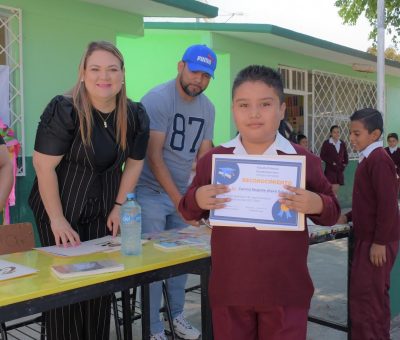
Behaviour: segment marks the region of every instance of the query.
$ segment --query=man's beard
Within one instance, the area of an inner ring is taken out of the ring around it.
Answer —
[[[204,90],[204,89],[199,90],[201,91],[195,92],[190,91],[189,86],[191,85],[185,85],[180,78],[180,84],[183,90],[187,95],[191,97],[195,97],[201,94]]]

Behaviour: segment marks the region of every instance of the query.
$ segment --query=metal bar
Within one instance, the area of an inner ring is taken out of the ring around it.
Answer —
[[[7,330],[13,330],[17,328],[22,327],[29,325],[33,323],[41,323],[42,318],[43,317],[39,316],[32,319],[21,322],[20,322],[7,326]]]
[[[169,325],[172,338],[172,340],[175,340],[176,338],[175,329],[174,331],[173,324],[173,320],[170,306],[167,289],[167,285],[165,281],[162,281],[162,291],[164,299],[165,305],[165,311],[167,315],[167,320]]]
[[[6,327],[5,323],[1,323],[0,326],[1,333],[2,337],[2,340],[7,340],[7,336]]]
[[[142,308],[141,306],[142,314],[142,340],[146,340],[150,338],[150,309],[149,311],[150,301],[149,284],[143,284],[141,287],[141,300]]]
[[[385,24],[384,26],[385,18],[385,0],[377,0],[377,29],[378,33],[377,40],[377,103],[377,107],[384,117],[385,115]]]
[[[308,316],[308,321],[319,324],[326,327],[331,328],[345,332],[348,332],[348,327],[345,325],[340,324],[332,321],[330,321],[320,318],[315,317],[311,315]]]
[[[351,334],[350,311],[349,300],[350,278],[351,265],[352,255],[353,237],[351,231],[347,232],[348,242],[348,249],[347,272],[347,325],[343,325],[332,321],[325,320],[325,319],[310,315],[308,317],[308,321],[319,324],[326,327],[339,330],[347,333],[347,340],[351,340]],[[339,234],[333,235],[334,237],[321,242],[312,243],[309,245],[327,242],[334,240],[336,235],[340,235],[340,238],[344,238],[346,233],[345,231],[341,231]]]
[[[352,231],[349,233],[348,242],[348,249],[347,270],[347,321],[348,335],[347,340],[351,340],[351,327],[350,308],[350,291],[351,273],[351,269],[353,256],[354,246],[354,235]]]
[[[191,292],[195,290],[201,289],[201,284],[197,285],[194,286],[190,287],[189,287],[185,289],[185,293]]]
[[[127,290],[123,290],[121,293],[122,309],[123,323],[123,327],[124,339],[127,340],[132,340],[132,329],[130,313],[131,312],[130,303],[130,293],[129,289]]]
[[[208,287],[210,271],[211,267],[207,266],[208,267],[204,267],[200,274],[201,288],[201,313],[202,331],[203,335],[202,338],[209,340],[213,340],[212,322],[211,311],[209,303],[208,292]]]

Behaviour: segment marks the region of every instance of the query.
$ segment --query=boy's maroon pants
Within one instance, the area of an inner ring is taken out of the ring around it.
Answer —
[[[351,340],[390,340],[390,301],[389,297],[390,279],[390,273],[395,261],[399,246],[399,241],[389,243],[386,247],[386,263],[381,267],[374,266],[370,260],[370,250],[372,243],[358,240],[355,240],[354,249],[351,271],[349,300],[350,304],[351,336]]]
[[[213,329],[215,340],[306,340],[308,309],[292,307],[277,307],[271,308],[248,306],[223,306],[212,308]]]

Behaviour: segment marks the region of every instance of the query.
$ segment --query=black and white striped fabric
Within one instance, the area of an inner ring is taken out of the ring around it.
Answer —
[[[128,114],[127,149],[123,152],[119,147],[116,161],[105,171],[99,174],[95,167],[95,154],[92,146],[85,147],[80,136],[78,118],[70,98],[62,96],[57,96],[49,104],[41,117],[35,141],[35,150],[48,155],[65,155],[56,169],[58,180],[61,201],[65,218],[69,221],[73,229],[79,219],[85,206],[91,187],[99,177],[102,187],[102,204],[104,216],[108,215],[112,208],[118,191],[122,172],[122,165],[128,157],[138,160],[144,159],[149,135],[149,119],[142,104],[129,101]],[[48,221],[48,217],[41,199],[36,178],[29,198],[29,203],[37,222]],[[42,241],[42,246],[55,244],[51,235],[47,235]]]
[[[44,111],[37,132],[34,149],[42,154],[64,156],[56,169],[61,201],[65,218],[78,233],[82,242],[88,240],[104,236],[108,233],[106,226],[106,219],[112,208],[119,189],[123,164],[128,157],[139,160],[145,157],[149,135],[149,120],[144,108],[140,103],[128,102],[128,118],[127,147],[125,151],[118,148],[115,160],[111,166],[104,171],[99,171],[96,165],[94,145],[85,147],[82,141],[79,129],[79,121],[71,99],[63,96],[56,96],[49,104]],[[110,313],[110,296],[104,296],[99,298],[53,310],[44,314],[45,318],[47,339],[52,340],[105,340],[109,338]],[[29,203],[35,217],[40,239],[42,246],[55,245],[55,240],[51,228],[49,219],[39,193],[38,182],[36,177],[29,199]]]

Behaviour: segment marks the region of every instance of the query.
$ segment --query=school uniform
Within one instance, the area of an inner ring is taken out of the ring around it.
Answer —
[[[81,242],[107,235],[109,232],[106,226],[106,220],[113,207],[119,188],[123,164],[128,157],[139,160],[144,159],[149,133],[149,121],[143,106],[137,103],[128,102],[128,113],[127,146],[124,151],[119,148],[116,141],[115,120],[114,113],[108,114],[106,123],[100,112],[93,111],[92,145],[84,147],[79,128],[79,119],[71,98],[62,96],[55,96],[44,110],[37,131],[34,150],[47,155],[64,155],[56,169],[60,198],[64,216],[74,230],[79,234]],[[70,339],[100,340],[109,338],[110,312],[110,296],[103,297],[53,310],[44,314],[45,318],[47,339],[61,340]],[[42,246],[54,245],[55,241],[48,216],[40,195],[37,178],[36,178],[28,201],[34,214]]]
[[[389,147],[386,147],[385,150],[394,162],[396,170],[398,181],[400,178],[400,148],[398,147],[397,147],[393,149]]]
[[[213,318],[214,335],[216,340],[225,339],[287,339],[300,340],[306,337],[307,316],[313,291],[313,286],[307,266],[307,258],[309,238],[307,228],[302,232],[259,231],[254,228],[226,227],[214,226],[212,231],[211,244],[212,269],[209,288],[209,294]],[[332,225],[337,221],[340,211],[339,205],[329,183],[323,174],[320,164],[320,159],[303,148],[288,141],[278,133],[276,139],[264,155],[276,155],[297,154],[306,156],[306,188],[319,194],[323,202],[324,209],[320,215],[308,215],[317,225]],[[195,193],[198,188],[211,183],[212,154],[247,154],[240,140],[240,134],[232,141],[213,149],[198,161],[195,178],[179,205],[179,210],[185,219],[196,220],[208,217],[209,211],[202,210],[196,203]],[[258,315],[258,327],[254,320],[254,314]]]
[[[325,167],[324,174],[331,184],[335,184],[344,185],[344,170],[348,163],[348,155],[346,145],[341,139],[337,143],[331,138],[323,143],[320,154],[320,158],[325,162]]]
[[[376,142],[369,145],[360,155],[360,162],[356,170],[353,190],[352,205],[352,211],[346,214],[349,221],[353,221],[354,241],[354,249],[350,281],[350,300],[351,338],[355,340],[390,340],[390,301],[389,297],[390,275],[398,251],[400,234],[400,226],[399,211],[397,199],[397,187],[395,169],[394,165],[382,147],[382,142]],[[372,243],[386,246],[386,263],[381,267],[376,267],[371,263],[369,254]]]

